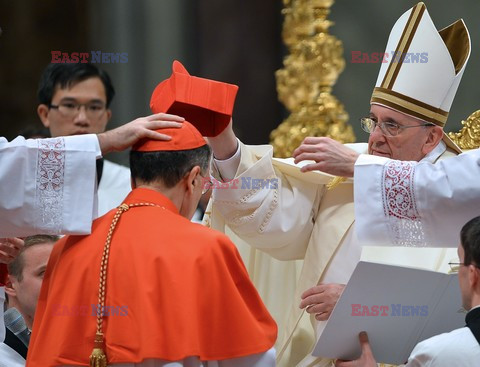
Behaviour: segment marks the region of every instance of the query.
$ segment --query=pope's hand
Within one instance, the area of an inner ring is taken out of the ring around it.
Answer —
[[[292,153],[296,163],[306,160],[312,160],[316,162],[305,166],[301,168],[302,173],[314,170],[319,170],[336,176],[349,177],[353,177],[354,171],[354,165],[359,155],[358,153],[338,142],[332,139],[325,137],[307,137],[297,149]]]
[[[336,367],[378,367],[374,357],[369,343],[368,336],[366,332],[362,332],[359,334],[359,338],[361,346],[362,353],[359,359],[351,361],[338,360],[334,363]]]
[[[333,309],[344,289],[346,285],[332,283],[326,284],[321,283],[305,291],[301,296],[302,300],[300,304],[300,308],[306,308],[306,311],[311,314],[315,314],[315,318],[320,321],[324,321],[329,318]]]
[[[24,243],[23,239],[17,238],[0,238],[0,263],[7,264],[13,261],[20,252],[23,247]]]
[[[140,118],[119,127],[97,135],[102,153],[105,154],[114,151],[121,151],[131,146],[141,139],[145,138],[159,140],[171,140],[170,136],[160,133],[154,130],[166,128],[179,128],[184,120],[184,118],[174,115],[163,113],[160,113]]]

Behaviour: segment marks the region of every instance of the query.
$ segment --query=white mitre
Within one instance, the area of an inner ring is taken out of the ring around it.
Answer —
[[[387,62],[382,64],[371,99],[371,103],[381,105],[433,124],[444,127],[455,95],[471,52],[471,45],[469,33],[464,22],[460,19],[438,32],[424,4],[420,2],[401,16],[394,25],[388,39],[386,50],[388,55]],[[443,139],[448,146],[460,153],[460,148],[444,133]]]

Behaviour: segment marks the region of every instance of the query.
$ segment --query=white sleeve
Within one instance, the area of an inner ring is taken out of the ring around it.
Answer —
[[[394,161],[379,157],[361,155],[355,165],[355,210],[357,235],[361,241],[367,241],[371,244],[378,245],[393,243],[397,245],[416,246],[457,247],[460,229],[467,221],[479,215],[480,199],[480,150],[476,149],[467,153],[440,161],[434,165],[426,162],[410,162]]]
[[[241,159],[241,154],[240,143],[238,143],[236,152],[233,156],[225,160],[219,160],[214,157],[214,162],[223,181],[229,181],[234,178],[239,166]]]
[[[300,259],[304,256],[313,227],[315,214],[315,203],[319,186],[285,174],[274,168],[272,164],[273,147],[269,146],[246,146],[240,143],[241,155],[241,160],[234,178],[229,183],[221,184],[215,184],[212,196],[213,200],[212,210],[220,212],[225,222],[235,234],[250,245],[268,253],[277,259],[284,260]]]
[[[62,137],[48,139],[26,140],[20,137],[9,143],[4,139],[0,139],[0,214],[2,219],[0,223],[0,237],[26,236],[40,233],[49,234],[85,234],[90,232],[92,219],[96,216],[95,197],[96,158],[101,156],[97,135],[90,135]]]

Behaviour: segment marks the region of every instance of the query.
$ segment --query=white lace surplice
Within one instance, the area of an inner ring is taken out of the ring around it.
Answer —
[[[95,197],[96,158],[100,156],[98,141],[95,135],[85,135],[47,139],[27,140],[20,137],[9,143],[0,137],[0,237],[26,236],[40,233],[49,234],[90,233],[91,223],[96,214]]]
[[[384,245],[392,242],[398,245],[409,246],[457,247],[460,229],[469,220],[480,214],[480,150],[476,149],[467,153],[432,164],[427,161],[415,162],[404,162],[389,160],[385,158],[366,155],[361,155],[355,166],[355,206],[357,235],[361,241],[377,245]]]

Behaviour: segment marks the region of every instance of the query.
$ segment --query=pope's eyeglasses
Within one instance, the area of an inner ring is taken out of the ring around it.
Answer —
[[[365,117],[360,119],[362,129],[366,132],[371,134],[375,129],[378,125],[384,135],[391,137],[396,136],[401,133],[404,129],[410,128],[421,127],[430,127],[435,125],[431,123],[426,123],[418,125],[407,126],[403,126],[396,123],[387,121],[385,122],[379,122],[372,118],[368,117]]]

